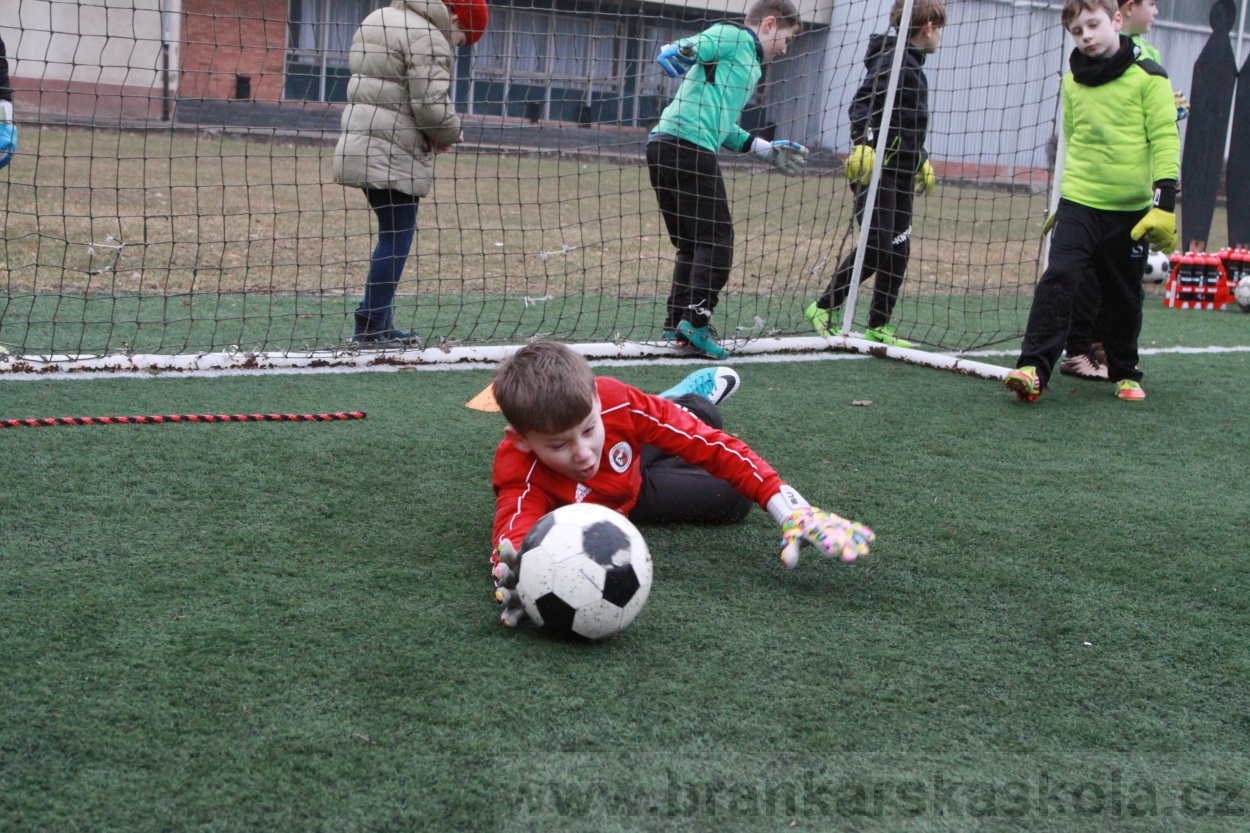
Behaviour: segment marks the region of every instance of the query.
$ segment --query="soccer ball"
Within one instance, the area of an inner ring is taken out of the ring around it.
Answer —
[[[1241,278],[1234,289],[1234,297],[1242,311],[1250,314],[1250,274]]]
[[[580,637],[594,641],[610,638],[632,623],[648,598],[652,580],[652,563],[646,543],[634,525],[617,512],[597,504],[570,504],[553,511],[536,522],[520,547],[517,590],[528,617],[552,635]]]
[[[1143,281],[1147,283],[1162,283],[1167,280],[1171,272],[1172,266],[1168,255],[1162,252],[1150,251],[1144,268]]]

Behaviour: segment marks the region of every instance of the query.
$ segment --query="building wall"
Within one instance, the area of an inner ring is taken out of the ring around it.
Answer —
[[[179,95],[184,98],[234,99],[239,91],[238,77],[248,78],[249,97],[256,100],[281,101],[285,71],[285,56],[288,12],[286,0],[183,0],[183,77]]]
[[[96,123],[162,117],[167,85],[170,97],[176,93],[178,56],[178,0],[127,0],[124,4],[111,0],[0,0],[0,35],[5,41],[18,112],[36,111],[47,120],[59,118]],[[171,71],[163,71],[166,47]]]

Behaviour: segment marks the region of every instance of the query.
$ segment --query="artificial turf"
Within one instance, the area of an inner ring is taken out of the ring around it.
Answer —
[[[1242,830],[1250,809],[1250,619],[1247,357],[1244,353],[1146,355],[1145,403],[1118,403],[1107,385],[1061,380],[1034,405],[1019,404],[1000,384],[875,359],[739,366],[744,387],[724,408],[726,423],[815,503],[868,523],[879,535],[870,555],[848,566],[806,552],[794,573],[780,568],[777,530],[762,511],[732,528],[643,527],[655,561],[655,587],[635,625],[600,646],[551,641],[529,626],[510,632],[496,625],[487,564],[492,506],[489,469],[502,418],[462,407],[490,378],[485,371],[0,382],[2,418],[146,413],[367,410],[364,422],[38,428],[0,431],[0,830],[113,830]],[[1250,316],[1150,312],[1142,345],[1243,345]],[[643,365],[602,371],[655,392],[691,368]]]

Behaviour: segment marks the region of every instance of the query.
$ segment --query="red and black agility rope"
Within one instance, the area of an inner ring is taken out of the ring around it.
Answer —
[[[186,414],[153,416],[73,417],[37,419],[0,420],[0,428],[37,427],[69,425],[145,425],[179,423],[277,422],[319,422],[366,419],[367,413],[354,411],[316,414],[246,414],[221,415],[205,414]]]

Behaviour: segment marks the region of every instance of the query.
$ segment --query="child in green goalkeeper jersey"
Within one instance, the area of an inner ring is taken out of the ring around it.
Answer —
[[[737,123],[762,74],[761,64],[783,55],[802,26],[798,11],[791,0],[755,0],[748,10],[745,21],[718,23],[696,36],[664,46],[656,60],[669,76],[685,75],[682,84],[648,138],[646,153],[650,180],[676,254],[663,337],[716,360],[728,357],[709,322],[728,279],[733,262],[734,226],[726,189],[717,157],[720,148],[747,153],[789,175],[797,175],[805,165],[808,149],[792,141],[768,141],[750,134]]]
[[[1091,274],[1074,297],[1073,320],[1066,348],[1066,358],[1059,364],[1059,372],[1065,375],[1091,380],[1108,381],[1108,373],[1102,348],[1102,329],[1098,320],[1101,303],[1101,295],[1096,281]],[[1138,51],[1138,60],[1150,60],[1162,67],[1160,52],[1144,39],[1144,35],[1148,34],[1158,14],[1157,0],[1120,0],[1119,8],[1123,23],[1121,33],[1131,38]],[[1181,92],[1174,92],[1174,104],[1178,121],[1188,116],[1188,103]]]
[[[1036,289],[1017,368],[1007,375],[1006,384],[1021,400],[1035,401],[1046,385],[1065,344],[1072,321],[1074,295],[1089,271],[1097,278],[1102,299],[1101,315],[1109,381],[1116,383],[1116,397],[1129,402],[1144,399],[1137,362],[1143,298],[1141,278],[1148,245],[1168,253],[1176,244],[1175,202],[1179,169],[1179,143],[1171,86],[1161,67],[1151,60],[1138,61],[1138,48],[1121,32],[1122,18],[1114,0],[1065,0],[1061,21],[1077,44],[1069,59],[1070,71],[1062,79],[1063,125],[1068,154],[1061,182],[1062,197],[1052,223],[1048,266]]]

